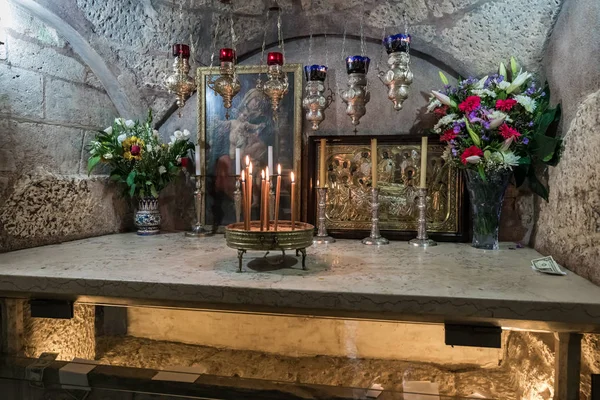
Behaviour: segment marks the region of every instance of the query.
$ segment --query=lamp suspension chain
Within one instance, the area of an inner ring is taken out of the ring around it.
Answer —
[[[263,63],[266,44],[267,28],[270,14],[270,10],[267,10],[267,12],[265,18],[263,34],[263,38],[261,50],[261,56],[259,62],[259,71],[257,81],[257,85],[262,85],[262,81],[261,79]]]

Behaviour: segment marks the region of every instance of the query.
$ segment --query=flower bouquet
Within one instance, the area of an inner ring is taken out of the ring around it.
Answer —
[[[166,187],[169,183],[178,177],[181,169],[186,167],[189,160],[186,156],[194,147],[189,140],[190,134],[189,130],[176,131],[168,144],[160,143],[159,132],[152,129],[152,112],[149,111],[147,120],[143,122],[128,120],[121,118],[114,119],[113,125],[98,133],[93,141],[88,145],[90,156],[88,160],[88,172],[92,171],[98,164],[104,164],[110,166],[110,179],[126,187],[125,194],[139,199],[139,206],[135,216],[135,221],[139,235],[147,235],[159,233],[160,215],[158,208],[158,199],[160,191]]]
[[[448,145],[443,157],[450,163],[464,170],[473,212],[473,247],[489,249],[498,249],[497,241],[500,212],[505,190],[513,172],[517,187],[528,181],[531,191],[548,200],[548,188],[535,176],[538,165],[557,165],[563,143],[556,136],[561,107],[549,108],[549,89],[537,87],[531,73],[519,70],[515,59],[511,58],[509,72],[502,62],[498,73],[478,79],[472,78],[460,80],[456,87],[449,85],[446,77],[440,71],[440,77],[445,87],[440,91],[433,91],[428,107],[428,112],[434,113],[439,119],[433,129],[433,133],[440,135],[440,140]]]

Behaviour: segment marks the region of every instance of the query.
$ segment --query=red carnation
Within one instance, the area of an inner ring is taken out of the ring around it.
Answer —
[[[444,106],[439,107],[434,110],[434,114],[440,117],[442,117],[446,115],[449,109],[450,108],[446,105],[442,105]]]
[[[138,145],[132,145],[131,147],[131,151],[130,151],[132,156],[138,156],[140,154],[141,150],[140,146]]]
[[[182,168],[187,168],[189,160],[187,157],[182,157],[181,160],[181,164]]]
[[[465,166],[467,163],[467,158],[473,156],[477,156],[482,157],[483,155],[483,151],[479,148],[476,146],[470,146],[469,148],[465,149],[461,156],[461,161]]]
[[[465,113],[469,113],[479,108],[481,103],[481,100],[479,96],[468,96],[463,102],[458,105],[458,108]]]
[[[500,99],[496,101],[496,108],[499,110],[507,112],[511,110],[514,105],[517,104],[517,101],[513,99],[509,99],[503,100]]]
[[[457,134],[451,129],[447,130],[446,130],[440,138],[440,141],[444,141],[448,142],[451,140],[455,139],[457,136]]]
[[[509,126],[505,123],[504,124],[500,126],[499,131],[500,135],[505,139],[522,136],[521,135],[516,129],[515,129]]]

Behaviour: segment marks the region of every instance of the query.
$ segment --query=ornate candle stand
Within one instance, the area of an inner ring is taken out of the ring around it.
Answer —
[[[416,238],[409,241],[409,244],[416,247],[429,247],[438,245],[436,242],[428,238],[427,232],[426,209],[427,188],[419,188],[418,204],[417,206],[419,211],[418,228],[418,233]]]
[[[334,243],[336,240],[328,235],[325,223],[326,219],[325,210],[326,209],[327,187],[323,187],[321,188],[317,188],[318,204],[318,227],[317,234],[313,240],[313,244],[323,244]]]
[[[235,212],[236,218],[236,222],[240,222],[241,216],[241,204],[242,196],[240,188],[240,181],[238,176],[237,175],[235,179],[236,183],[236,188],[233,194],[234,200]]]
[[[202,177],[198,175],[195,176],[196,182],[196,190],[194,191],[195,201],[196,219],[196,223],[192,227],[191,231],[185,232],[185,236],[190,237],[200,237],[211,236],[212,232],[206,230],[202,223],[203,198],[202,183]]]
[[[341,94],[342,100],[347,104],[346,113],[351,119],[352,124],[356,127],[360,122],[360,118],[366,114],[366,105],[370,100],[370,93],[367,89],[367,74],[370,61],[369,57],[353,56],[346,59],[346,64],[348,76],[348,89]]]
[[[274,186],[276,186],[272,183],[276,180],[272,177],[271,181],[269,197],[269,219],[271,220],[275,220],[275,200],[276,198],[274,190]]]
[[[389,244],[389,240],[381,236],[379,229],[379,219],[378,215],[379,205],[379,188],[371,188],[372,198],[372,223],[370,236],[362,240],[362,243],[366,245],[384,245]]]

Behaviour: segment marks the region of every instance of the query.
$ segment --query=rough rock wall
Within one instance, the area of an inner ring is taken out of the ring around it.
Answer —
[[[539,216],[536,227],[535,246],[540,252],[553,255],[557,261],[578,274],[600,285],[600,267],[597,262],[600,255],[600,166],[600,137],[597,132],[600,127],[600,68],[600,33],[597,28],[600,24],[600,3],[595,0],[568,0],[565,4],[549,44],[546,59],[546,72],[552,91],[553,101],[561,103],[564,111],[563,130],[565,134],[564,153],[560,164],[549,171],[550,201],[539,203]]]
[[[113,104],[104,89],[93,83],[93,74],[55,29],[43,23],[18,6],[8,5],[1,14],[0,29],[5,35],[7,57],[0,60],[0,251],[32,246],[115,232],[121,228],[121,216],[128,207],[101,178],[85,179],[87,153],[84,148],[97,129],[109,123],[116,114]]]

